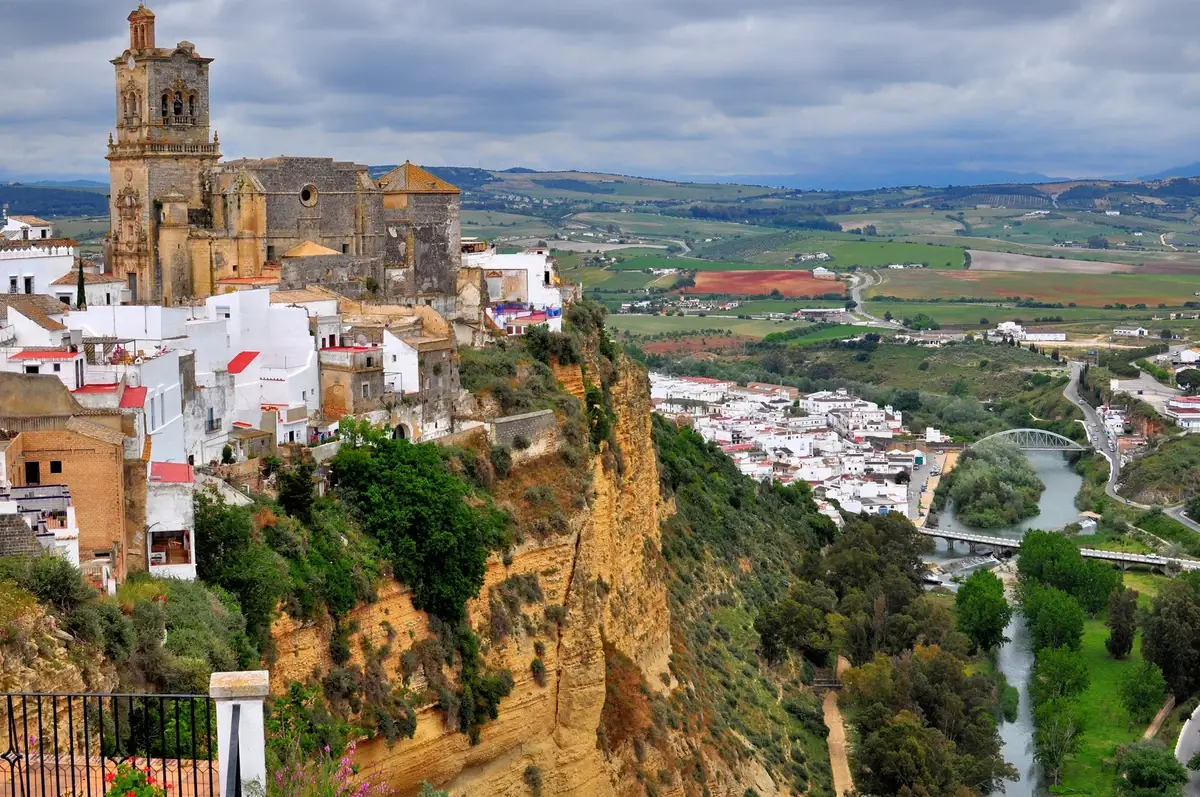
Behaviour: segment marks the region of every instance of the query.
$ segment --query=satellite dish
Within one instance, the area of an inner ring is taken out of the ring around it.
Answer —
[[[364,334],[359,334],[356,339],[356,344],[361,347],[365,347],[369,344],[368,340]]]

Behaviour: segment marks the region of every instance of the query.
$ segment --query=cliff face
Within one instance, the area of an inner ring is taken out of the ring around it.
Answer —
[[[623,360],[610,394],[621,455],[606,468],[603,456],[593,458],[593,494],[588,506],[569,516],[566,531],[521,545],[506,566],[497,555],[490,560],[481,597],[469,606],[470,623],[486,640],[496,605],[488,595],[515,575],[537,576],[545,607],[562,606],[566,617],[560,624],[542,617],[542,606],[524,610],[514,632],[485,650],[487,664],[510,669],[515,679],[512,693],[500,703],[499,717],[483,726],[478,745],[472,746],[466,735],[446,726],[442,712],[430,706],[420,709],[415,736],[388,747],[382,740],[359,745],[359,764],[377,767],[400,795],[414,794],[425,779],[457,795],[523,797],[531,793],[524,776],[530,766],[540,771],[543,795],[607,796],[627,793],[620,763],[607,760],[596,742],[606,691],[605,643],[633,661],[651,687],[665,690],[671,645],[668,595],[660,564],[660,522],[663,512],[651,428],[648,386],[644,370]],[[390,640],[395,654],[386,662],[390,674],[399,671],[403,652],[429,635],[427,615],[414,609],[407,591],[394,584],[383,590],[377,603],[359,607],[350,618],[376,648]],[[331,667],[328,627],[299,627],[285,617],[274,628],[278,654],[271,681],[277,688]],[[582,393],[583,379],[578,368],[558,374],[560,380]],[[536,682],[530,666],[540,650],[545,669],[544,687]],[[423,685],[417,674],[410,685],[418,691]],[[681,793],[668,787],[661,794]]]

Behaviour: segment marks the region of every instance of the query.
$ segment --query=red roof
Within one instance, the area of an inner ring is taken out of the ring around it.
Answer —
[[[242,429],[249,429],[253,428],[252,425],[246,422],[235,421],[231,426]]]
[[[249,276],[247,277],[234,277],[224,278],[217,280],[217,284],[243,284],[248,285],[277,284],[279,281],[279,277],[261,276]]]
[[[116,393],[119,384],[113,383],[107,384],[93,384],[84,386],[71,391],[75,394],[99,394]]]
[[[148,388],[144,387],[126,387],[122,395],[119,405],[120,408],[143,408],[145,404]]]
[[[234,357],[228,364],[228,372],[235,375],[242,373],[245,369],[259,354],[259,352],[253,351],[243,351]]]
[[[174,463],[150,462],[150,481],[160,483],[175,483],[180,484],[191,483],[195,480],[192,466],[184,463]]]
[[[79,356],[79,352],[75,352],[56,350],[26,350],[10,356],[9,359],[14,361],[21,360],[69,360],[74,359]]]

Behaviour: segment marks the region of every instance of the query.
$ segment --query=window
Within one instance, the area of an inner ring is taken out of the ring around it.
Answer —
[[[369,383],[362,383],[362,397],[365,399],[370,397],[370,387]]]
[[[342,244],[341,248],[343,256],[350,254],[350,244]]]
[[[9,284],[9,293],[14,294],[18,293],[18,278],[14,276],[10,277]]]
[[[52,367],[53,372],[57,373],[61,372],[61,364],[58,363],[54,363]]]
[[[69,294],[60,294],[57,296],[58,300],[69,307],[71,303],[71,298]]]
[[[318,192],[315,185],[309,184],[303,187],[300,192],[299,197],[302,204],[307,207],[313,207],[317,204],[318,198]]]
[[[393,354],[392,357],[392,362],[396,362],[397,360],[397,355]]]
[[[63,472],[62,465],[62,461],[50,461],[49,466],[49,472],[52,474],[60,474]]]
[[[182,95],[177,91],[174,96],[173,105],[174,116],[183,116],[183,112],[184,108]]]
[[[156,410],[154,401],[151,398],[150,405],[151,414],[150,419],[150,429],[153,430],[157,426],[156,419]]]
[[[169,114],[168,106],[169,104],[169,99],[167,94],[163,94],[161,100],[161,116],[165,121]]]
[[[40,485],[40,462],[26,462],[24,466],[25,485]]]
[[[110,305],[112,304],[111,299],[111,294],[107,292],[105,294],[105,305]]]
[[[33,277],[28,276],[24,278],[24,294],[33,294]]]
[[[189,116],[195,116],[195,95],[189,95],[188,102],[188,112]]]
[[[41,238],[46,239],[49,237],[49,230],[47,229],[42,229],[41,234]]]
[[[275,258],[275,247],[272,245],[268,245],[266,248],[266,260],[269,262],[274,262]]]
[[[367,358],[366,356],[366,367],[369,368],[373,367],[373,358],[372,356],[368,356]]]

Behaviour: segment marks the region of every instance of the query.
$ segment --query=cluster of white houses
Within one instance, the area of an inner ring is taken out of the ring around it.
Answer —
[[[850,512],[886,513],[895,511],[909,517],[910,507],[908,484],[913,468],[925,463],[926,453],[910,444],[893,444],[894,437],[906,434],[901,412],[855,397],[844,390],[803,394],[793,387],[760,383],[741,386],[731,381],[701,377],[679,377],[651,373],[651,394],[656,412],[688,422],[706,440],[719,445],[745,476],[787,484],[805,481],[813,488],[823,512],[841,522],[837,507]]]
[[[306,448],[333,448],[341,419],[360,418],[391,429],[396,437],[429,441],[464,429],[455,411],[463,399],[458,372],[458,348],[523,333],[536,324],[558,331],[575,287],[562,285],[546,249],[506,255],[469,241],[463,247],[459,302],[475,309],[482,324],[464,324],[427,305],[363,302],[316,285],[283,291],[269,279],[229,287],[225,293],[171,306],[133,305],[123,284],[81,265],[77,243],[56,238],[50,225],[28,217],[11,217],[0,240],[0,277],[7,277],[8,292],[0,293],[0,555],[50,549],[78,564],[97,582],[110,588],[127,572],[143,569],[164,576],[194,578],[196,561],[192,501],[200,471],[226,468],[257,472],[260,458]],[[81,269],[86,302],[77,302]]]

